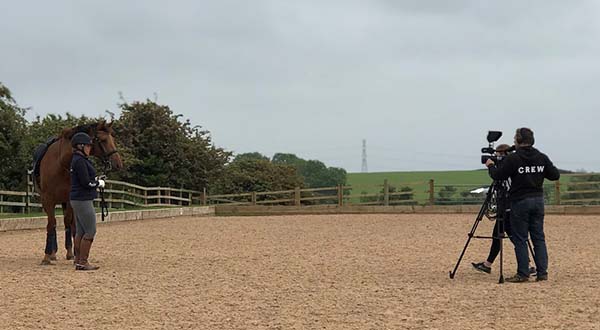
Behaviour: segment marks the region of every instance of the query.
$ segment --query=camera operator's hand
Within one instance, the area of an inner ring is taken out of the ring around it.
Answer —
[[[488,168],[495,165],[495,163],[492,159],[488,159],[485,164]]]

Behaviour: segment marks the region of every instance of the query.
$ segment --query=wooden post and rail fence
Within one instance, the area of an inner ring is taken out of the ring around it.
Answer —
[[[450,184],[436,183],[433,179],[428,181],[402,183],[386,180],[380,185],[348,186],[340,185],[332,187],[312,188],[299,188],[275,191],[256,191],[234,194],[209,194],[205,188],[201,191],[164,187],[145,187],[120,181],[106,180],[105,199],[110,208],[117,209],[175,206],[236,205],[261,205],[314,206],[318,205],[339,206],[358,205],[375,206],[414,205],[480,205],[485,198],[485,193],[475,194],[470,192],[475,189],[485,187],[487,184]],[[571,175],[563,181],[549,182],[544,186],[546,203],[550,205],[600,205],[600,174],[583,174],[581,175]],[[42,211],[38,193],[34,192],[31,180],[28,180],[29,184],[26,191],[0,191],[0,213],[28,213],[33,210]]]

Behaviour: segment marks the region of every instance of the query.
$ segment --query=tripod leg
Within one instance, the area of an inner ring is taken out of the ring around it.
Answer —
[[[470,232],[466,243],[458,260],[453,270],[454,271],[449,272],[449,275],[450,279],[454,279],[454,277],[456,273],[460,263],[464,255],[472,237],[474,232]]]
[[[530,240],[528,238],[527,242],[529,249],[531,253],[533,259],[535,260],[535,254]]]
[[[449,272],[449,275],[450,279],[454,279],[456,273],[461,261],[474,234],[479,224],[483,218],[483,217],[487,211],[487,207],[489,200],[490,193],[488,191],[488,196],[486,200],[482,206],[469,234],[468,233],[468,238],[460,256],[453,270]]]
[[[533,259],[535,265],[535,254],[530,240],[528,238],[527,243],[528,247],[530,252],[531,252],[531,257],[529,261],[531,262],[531,259]],[[530,265],[530,275],[531,273],[531,268],[532,268]],[[536,264],[536,268],[537,270],[537,266]]]
[[[454,279],[456,273],[462,259],[472,238],[473,238],[475,232],[479,224],[488,210],[488,207],[493,195],[494,189],[496,183],[494,182],[489,188],[487,193],[486,198],[481,207],[477,217],[474,223],[470,232],[469,232],[467,241],[457,262],[453,270],[449,272],[450,279]]]

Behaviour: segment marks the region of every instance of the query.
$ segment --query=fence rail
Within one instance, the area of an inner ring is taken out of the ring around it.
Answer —
[[[170,206],[183,206],[202,205],[205,200],[202,196],[203,192],[185,189],[180,189],[169,187],[145,187],[125,182],[111,180],[107,180],[104,192],[105,196],[105,200],[109,208],[147,207]],[[26,192],[18,191],[0,191],[0,213],[29,213],[33,210],[40,211],[42,207],[39,194],[33,190],[33,183],[30,178]],[[100,198],[94,200],[97,207],[100,200]],[[57,209],[61,206],[57,204]]]
[[[472,205],[481,204],[485,198],[485,193],[471,193],[478,188],[487,188],[490,183],[476,184],[440,184],[433,180],[406,183],[384,180],[383,184],[310,188],[302,189],[298,187],[286,190],[249,192],[234,194],[220,194],[210,195],[206,192],[168,187],[145,187],[121,181],[106,180],[105,199],[110,208],[209,205],[285,205],[296,206],[327,205],[459,205]],[[559,181],[544,184],[544,196],[547,203],[553,205],[600,205],[600,174],[579,175],[565,176]],[[32,210],[41,210],[38,194],[34,192],[30,181],[27,191],[0,191],[0,213],[28,213]]]

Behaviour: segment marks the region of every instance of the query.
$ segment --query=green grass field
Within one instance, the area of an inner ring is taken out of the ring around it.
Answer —
[[[454,186],[459,191],[470,190],[475,188],[488,186],[491,182],[487,170],[480,170],[458,171],[424,171],[402,172],[353,173],[348,173],[347,180],[347,185],[352,187],[352,195],[358,195],[362,193],[372,194],[381,192],[386,178],[391,187],[399,188],[407,186],[412,188],[415,194],[414,198],[420,203],[424,203],[428,199],[429,193],[429,180],[433,179],[435,187],[435,198],[439,197],[438,192],[446,186]],[[569,180],[569,175],[563,175],[561,178],[561,183],[567,183]],[[549,187],[552,183],[546,182]]]
[[[383,185],[385,178],[392,185],[396,184],[421,182],[428,183],[430,179],[434,180],[436,184],[487,184],[491,181],[486,170],[472,170],[470,171],[435,171],[395,172],[363,173],[348,173],[348,185],[355,187],[379,186]]]
[[[489,184],[491,180],[486,170],[472,170],[468,171],[431,171],[397,172],[358,173],[348,173],[347,180],[347,184],[358,189],[365,187],[366,188],[370,187],[370,191],[376,190],[376,187],[382,187],[385,179],[387,179],[390,185],[399,185],[409,183],[428,183],[429,179],[433,179],[436,185],[485,185]],[[562,175],[560,182],[569,182],[569,175]]]
[[[385,180],[387,179],[390,186],[399,189],[403,187],[408,187],[412,188],[415,194],[414,198],[423,204],[428,198],[429,194],[429,182],[432,178],[436,187],[444,185],[465,186],[465,189],[471,189],[480,186],[488,186],[491,180],[485,170],[472,170],[470,171],[426,171],[404,172],[353,173],[349,173],[347,179],[347,185],[352,186],[352,195],[364,193],[371,194],[381,192]]]

